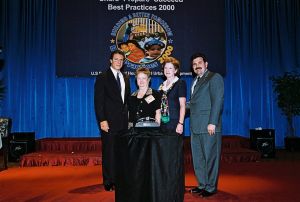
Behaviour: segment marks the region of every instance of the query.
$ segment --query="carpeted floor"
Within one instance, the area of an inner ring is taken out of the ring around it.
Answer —
[[[43,167],[17,167],[17,164],[10,164],[9,170],[0,171],[0,201],[7,202],[7,201],[18,202],[35,202],[46,201],[57,202],[61,201],[66,202],[71,201],[114,202],[114,192],[105,192],[102,185],[101,166],[97,166]],[[199,201],[240,201],[283,202],[287,201],[292,202],[300,201],[300,193],[299,189],[300,175],[300,152],[295,152],[277,151],[276,158],[270,159],[263,159],[259,162],[229,163],[222,163],[219,181],[219,192],[210,198],[204,199],[196,195],[193,195],[187,192],[185,195],[185,202]],[[186,188],[187,190],[196,185],[196,180],[192,169],[189,166],[186,170]]]

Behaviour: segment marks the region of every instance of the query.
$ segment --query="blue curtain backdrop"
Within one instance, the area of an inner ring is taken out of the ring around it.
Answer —
[[[1,13],[3,19],[2,23],[4,36],[4,51],[5,67],[2,73],[5,80],[7,90],[6,97],[1,106],[1,116],[12,117],[13,123],[12,132],[18,132],[36,131],[36,139],[50,137],[98,137],[99,133],[95,118],[93,104],[93,92],[94,78],[56,78],[55,73],[55,54],[56,0],[2,0],[3,6]],[[281,1],[277,0],[226,0],[226,40],[227,74],[225,78],[225,100],[223,118],[223,135],[238,135],[249,137],[249,129],[258,127],[275,129],[277,146],[283,146],[283,141],[286,129],[286,120],[277,106],[269,76],[281,75],[286,71],[297,70],[300,66],[300,0]],[[300,119],[296,116],[295,121],[296,132],[300,135]],[[152,78],[152,87],[157,88],[162,79]],[[189,135],[189,120],[186,119],[185,134]],[[191,83],[191,78],[184,77],[190,89]],[[134,78],[131,78],[132,85],[134,85]]]

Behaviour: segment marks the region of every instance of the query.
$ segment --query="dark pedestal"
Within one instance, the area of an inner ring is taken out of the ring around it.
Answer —
[[[144,130],[132,131],[120,138],[118,148],[118,157],[119,159],[117,172],[115,198],[117,202],[178,202],[183,201],[184,193],[184,173],[183,150],[183,140],[182,136],[174,135],[163,133],[158,130]]]

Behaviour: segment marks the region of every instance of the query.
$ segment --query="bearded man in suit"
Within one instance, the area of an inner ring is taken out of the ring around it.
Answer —
[[[106,191],[110,191],[114,190],[116,173],[116,163],[118,162],[116,152],[116,146],[118,139],[128,128],[128,98],[130,95],[130,84],[128,76],[121,72],[125,58],[124,52],[117,50],[112,52],[110,58],[110,67],[96,78],[94,89],[94,102],[96,117],[101,131],[102,145],[102,163],[103,183]]]
[[[198,186],[192,189],[190,192],[198,194],[202,197],[208,197],[213,195],[217,192],[217,188],[219,172],[219,168],[221,152],[221,143],[222,139],[221,135],[222,119],[222,111],[224,99],[224,84],[222,76],[218,73],[214,73],[208,70],[208,62],[206,56],[202,53],[196,53],[191,57],[191,61],[193,70],[196,75],[192,85],[190,102],[187,105],[190,111],[190,120],[191,142],[192,154],[195,174],[198,182]]]

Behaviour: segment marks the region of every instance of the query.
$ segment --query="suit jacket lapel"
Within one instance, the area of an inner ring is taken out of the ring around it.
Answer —
[[[115,77],[113,73],[110,68],[109,68],[107,72],[108,78],[108,82],[112,83],[111,84],[111,87],[113,91],[114,91],[117,96],[118,94],[118,96],[123,103],[121,95],[121,93],[120,93],[118,85]]]
[[[208,73],[209,75],[209,71],[208,69],[196,84],[194,88],[194,90],[192,96],[193,98],[193,95],[197,92],[201,85],[202,86],[204,84],[207,79]]]
[[[191,89],[190,94],[191,92],[191,97],[192,97],[195,91],[195,87],[194,86],[194,90],[193,92],[191,87]],[[193,79],[192,85],[193,87],[194,82],[197,80],[197,76]]]

